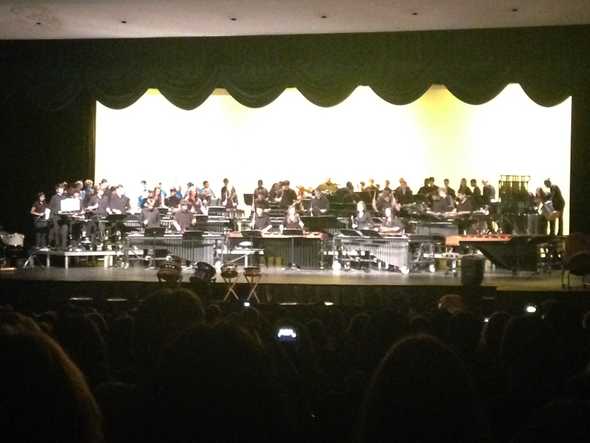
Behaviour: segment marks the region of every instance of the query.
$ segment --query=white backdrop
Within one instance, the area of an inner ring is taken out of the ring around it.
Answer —
[[[96,142],[96,179],[107,178],[113,182],[122,183],[132,190],[143,178],[150,183],[161,181],[166,187],[191,181],[199,184],[206,178],[218,194],[223,177],[229,177],[240,194],[252,191],[261,177],[269,187],[273,181],[289,179],[293,185],[315,186],[330,177],[341,185],[350,179],[355,185],[371,177],[380,183],[389,178],[397,187],[397,180],[403,175],[414,190],[420,188],[424,176],[434,176],[438,185],[447,176],[455,189],[461,177],[490,180],[496,187],[500,174],[531,175],[530,191],[548,177],[560,186],[569,208],[571,98],[552,108],[544,108],[531,101],[518,85],[509,85],[499,96],[484,105],[472,106],[459,101],[443,86],[434,86],[420,99],[406,106],[396,106],[383,101],[367,87],[358,87],[346,101],[332,108],[322,108],[309,103],[296,89],[288,89],[270,105],[256,110],[242,106],[224,91],[217,91],[195,110],[185,111],[174,106],[155,90],[150,90],[133,105],[122,110],[112,110],[97,103]]]

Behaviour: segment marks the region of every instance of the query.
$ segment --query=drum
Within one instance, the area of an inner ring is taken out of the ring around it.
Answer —
[[[228,279],[232,279],[237,277],[238,275],[237,266],[233,264],[224,264],[221,268],[221,274],[223,278]]]
[[[23,247],[24,243],[25,236],[21,234],[16,233],[8,234],[10,233],[6,233],[4,234],[0,234],[0,238],[2,241],[6,246],[17,247]]]

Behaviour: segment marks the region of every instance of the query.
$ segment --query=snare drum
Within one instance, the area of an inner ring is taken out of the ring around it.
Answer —
[[[15,247],[23,247],[24,243],[25,236],[21,234],[15,233],[11,233],[13,234],[0,234],[0,238],[5,245]]]

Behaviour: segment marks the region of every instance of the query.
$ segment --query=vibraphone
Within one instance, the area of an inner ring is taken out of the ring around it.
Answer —
[[[295,264],[303,268],[315,269],[320,268],[322,252],[322,243],[326,237],[319,233],[309,233],[299,236],[276,234],[266,234],[261,237],[249,238],[244,236],[239,232],[233,232],[228,234],[228,250],[235,250],[242,241],[252,241],[254,248],[264,249],[266,255],[280,257],[284,264],[291,263]]]
[[[207,233],[201,238],[184,238],[179,234],[167,234],[163,236],[155,237],[147,237],[143,235],[129,235],[128,240],[130,251],[134,248],[151,251],[154,256],[161,255],[165,256],[170,255],[177,256],[187,261],[194,263],[201,261],[211,264],[215,262],[219,255],[218,251],[221,251],[224,240],[223,234],[219,233]],[[161,251],[160,253],[155,251]]]

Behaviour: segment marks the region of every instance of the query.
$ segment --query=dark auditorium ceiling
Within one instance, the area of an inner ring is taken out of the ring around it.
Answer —
[[[0,39],[52,39],[208,36],[372,32],[540,26],[590,24],[590,0],[310,0],[45,0],[0,0]]]

